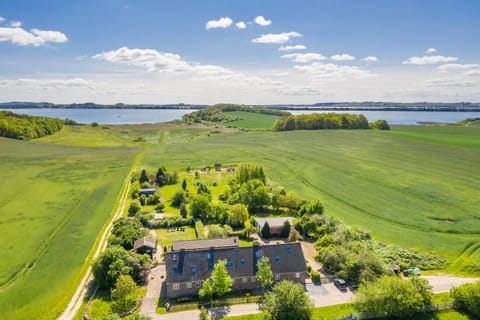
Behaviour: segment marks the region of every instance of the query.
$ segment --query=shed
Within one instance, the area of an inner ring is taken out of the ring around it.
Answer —
[[[267,222],[268,222],[272,236],[276,236],[280,235],[281,231],[282,228],[285,222],[285,221],[289,221],[292,226],[294,218],[292,217],[274,217],[272,218],[256,218],[255,221],[255,225],[260,234],[260,232],[266,221]]]
[[[156,240],[152,238],[144,237],[143,238],[137,239],[134,243],[134,245],[133,250],[140,254],[144,254],[146,253],[152,256],[156,248]]]
[[[155,188],[144,188],[140,189],[139,195],[142,196],[142,195],[145,196],[150,196],[156,193],[157,189]]]

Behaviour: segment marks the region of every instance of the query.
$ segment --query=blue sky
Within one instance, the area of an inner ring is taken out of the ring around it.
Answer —
[[[480,1],[409,0],[253,1],[197,1],[112,0],[40,1],[6,0],[0,2],[0,93],[2,101],[47,101],[63,103],[92,101],[99,103],[207,103],[228,102],[257,104],[280,103],[310,103],[330,101],[480,101]]]

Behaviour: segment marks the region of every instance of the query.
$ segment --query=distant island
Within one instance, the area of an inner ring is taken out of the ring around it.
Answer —
[[[266,108],[280,110],[316,110],[339,111],[434,111],[472,112],[480,111],[480,103],[466,102],[451,103],[433,102],[414,102],[410,103],[388,102],[323,102],[312,104],[284,104],[262,105],[250,105],[259,108]],[[125,104],[121,103],[113,104],[98,104],[90,102],[85,103],[57,104],[46,102],[4,102],[0,104],[0,109],[21,109],[34,108],[39,109],[43,108],[48,109],[188,109],[195,110],[207,108],[209,105],[197,104],[186,104],[182,103],[174,104]]]

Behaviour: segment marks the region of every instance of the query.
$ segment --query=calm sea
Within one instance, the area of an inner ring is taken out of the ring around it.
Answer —
[[[103,124],[135,124],[165,122],[177,119],[181,119],[183,115],[192,112],[192,110],[171,109],[167,110],[125,109],[2,109],[24,114],[54,117],[63,119],[67,118],[72,119],[80,123],[90,123],[95,122]],[[480,117],[480,112],[426,112],[420,111],[416,112],[406,111],[334,111],[338,113],[346,113],[361,114],[365,115],[370,122],[382,119],[386,120],[391,124],[411,125],[423,122],[445,122],[447,123],[456,122],[467,118]],[[289,111],[293,114],[320,113],[333,112],[331,111],[309,111]]]

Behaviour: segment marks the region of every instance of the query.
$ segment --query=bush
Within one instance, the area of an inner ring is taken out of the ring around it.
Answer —
[[[138,202],[137,201],[133,201],[130,205],[128,209],[128,214],[129,216],[133,216],[138,212],[139,212],[141,208]]]
[[[172,197],[171,204],[173,207],[178,208],[182,205],[181,204],[186,202],[186,195],[184,191],[183,190],[179,190],[175,192],[175,193]]]
[[[451,296],[453,300],[453,305],[454,309],[460,312],[468,314],[476,318],[480,318],[480,281],[469,284],[465,284],[455,288],[451,289]]]
[[[205,239],[207,236],[206,230],[201,220],[196,220],[195,223],[195,230],[197,238],[198,239]]]
[[[317,284],[321,282],[321,280],[320,273],[316,271],[312,271],[310,274],[312,279],[312,282]]]

